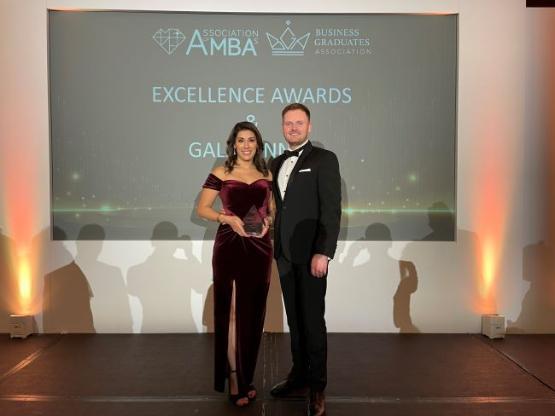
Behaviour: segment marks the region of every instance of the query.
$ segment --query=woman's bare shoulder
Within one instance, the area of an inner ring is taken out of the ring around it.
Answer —
[[[226,174],[225,167],[223,166],[218,166],[214,168],[211,173],[219,179],[222,180],[225,178]]]

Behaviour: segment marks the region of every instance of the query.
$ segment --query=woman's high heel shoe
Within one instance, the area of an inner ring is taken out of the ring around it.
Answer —
[[[231,391],[231,375],[232,373],[236,373],[236,370],[231,370],[230,373],[228,380],[229,393],[228,396],[230,402],[234,405],[238,407],[244,407],[248,405],[250,403],[248,395],[244,393],[243,394],[239,388],[238,389],[238,393],[236,394],[232,394]],[[246,402],[239,403],[241,399],[246,399]]]
[[[249,400],[249,401],[253,401],[256,399],[257,395],[257,390],[253,383],[249,384],[247,391],[247,396]]]

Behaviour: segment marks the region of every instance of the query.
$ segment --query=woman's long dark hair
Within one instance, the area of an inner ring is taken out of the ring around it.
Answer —
[[[231,131],[226,143],[226,150],[227,158],[224,165],[226,172],[231,173],[237,162],[237,155],[234,147],[238,133],[243,130],[251,131],[256,137],[257,148],[253,159],[253,163],[257,170],[265,176],[269,175],[267,165],[263,157],[264,145],[260,132],[254,124],[246,121],[243,121],[236,124]]]

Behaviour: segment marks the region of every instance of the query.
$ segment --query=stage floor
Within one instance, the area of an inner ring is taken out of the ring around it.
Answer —
[[[213,335],[207,334],[112,335],[50,335],[32,336],[25,340],[11,340],[7,334],[0,334],[0,415],[112,416],[177,415],[302,415],[306,413],[305,401],[301,399],[277,400],[268,395],[270,387],[286,375],[290,364],[288,334],[265,334],[260,352],[255,383],[259,389],[259,398],[246,409],[236,409],[227,400],[226,396],[213,391]],[[327,406],[328,415],[338,416],[375,415],[443,415],[519,415],[534,416],[555,414],[555,335],[509,335],[503,340],[492,341],[479,335],[329,334]]]

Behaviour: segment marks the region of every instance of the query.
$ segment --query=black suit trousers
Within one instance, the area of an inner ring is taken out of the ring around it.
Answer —
[[[278,255],[277,264],[291,338],[291,349],[293,360],[293,368],[289,377],[301,382],[308,384],[313,391],[324,391],[327,381],[327,336],[324,316],[325,312],[325,298],[327,283],[327,277],[317,278],[310,273],[310,264],[293,264],[282,255]]]

